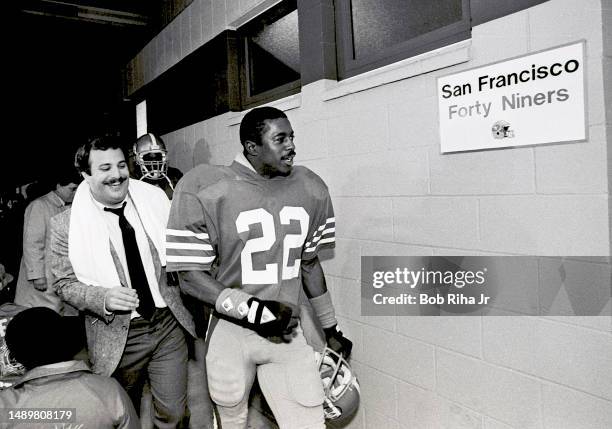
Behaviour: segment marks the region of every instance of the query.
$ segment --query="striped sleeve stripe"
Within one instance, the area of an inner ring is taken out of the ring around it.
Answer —
[[[322,237],[324,235],[328,234],[335,233],[335,217],[326,219],[325,223],[318,227],[309,241],[305,245],[307,248],[313,245],[319,241]]]
[[[319,245],[324,244],[334,243],[335,242],[335,238],[333,235],[332,237],[326,238],[320,240],[313,246],[309,247],[305,249],[305,252],[314,252],[317,248]]]
[[[166,249],[190,250],[194,250],[213,251],[213,247],[209,244],[190,243],[178,242],[166,242]]]
[[[313,238],[312,242],[307,243],[306,246],[308,246],[317,242],[325,235],[328,234],[335,233],[335,228],[329,228],[325,230],[320,235],[314,238]]]
[[[203,240],[209,239],[209,235],[205,233],[198,233],[188,230],[187,230],[166,229],[166,235],[168,236],[185,237],[194,237]]]
[[[304,252],[313,252],[317,249],[319,245],[324,244],[335,243],[335,217],[327,218],[325,223],[317,228],[312,237],[310,241],[305,244]]]
[[[190,263],[205,264],[209,264],[215,260],[215,256],[206,257],[200,256],[183,256],[167,255],[166,258],[167,262],[174,263]]]

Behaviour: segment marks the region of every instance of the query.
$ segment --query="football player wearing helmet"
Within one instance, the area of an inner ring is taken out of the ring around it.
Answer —
[[[325,428],[324,393],[312,345],[317,341],[308,331],[311,314],[315,315],[324,331],[328,346],[347,357],[353,344],[338,331],[334,310],[317,255],[321,249],[333,247],[335,243],[335,220],[331,200],[325,183],[308,168],[293,166],[295,153],[294,132],[285,114],[274,107],[255,108],[244,116],[240,126],[240,136],[243,150],[229,167],[201,165],[188,172],[179,183],[175,191],[166,238],[167,270],[180,272],[182,291],[207,303],[215,309],[208,335],[207,373],[211,397],[218,407],[222,428],[246,428],[249,392],[256,376],[280,428]]]
[[[169,199],[172,199],[172,195],[176,184],[182,176],[180,170],[169,166],[168,157],[168,153],[165,144],[161,138],[151,133],[147,133],[137,139],[132,148],[130,156],[130,171],[132,176],[138,179],[159,187],[166,192]]]

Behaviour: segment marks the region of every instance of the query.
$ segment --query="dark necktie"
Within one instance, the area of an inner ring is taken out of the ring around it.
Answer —
[[[139,300],[139,305],[136,310],[145,319],[150,320],[155,308],[154,302],[146,276],[135,235],[135,231],[124,215],[124,210],[126,203],[124,203],[122,207],[114,209],[105,207],[104,210],[113,213],[119,217],[119,225],[122,235],[128,270],[132,287],[137,291]]]

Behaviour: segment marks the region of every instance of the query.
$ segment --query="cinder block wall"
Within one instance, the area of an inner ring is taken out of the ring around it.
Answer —
[[[272,104],[286,110],[295,128],[298,160],[320,174],[328,184],[334,200],[337,222],[337,247],[334,258],[323,262],[342,328],[356,342],[352,361],[362,383],[363,404],[351,428],[612,428],[612,322],[610,301],[598,317],[361,317],[359,284],[361,255],[447,255],[451,254],[588,255],[611,256],[612,126],[612,8],[610,0],[554,0],[473,28],[471,41],[342,82],[320,81],[305,86],[300,94]],[[560,45],[586,38],[589,140],[585,142],[447,155],[439,154],[436,90],[436,76]],[[132,91],[148,82],[217,33],[275,2],[251,0],[196,0],[132,61]],[[163,136],[171,151],[171,161],[184,172],[200,162],[228,164],[239,149],[238,128],[242,113],[228,113]],[[543,269],[537,267],[510,280],[508,285],[523,294],[537,293],[537,280]],[[576,260],[566,263],[566,268],[610,279],[609,267]]]

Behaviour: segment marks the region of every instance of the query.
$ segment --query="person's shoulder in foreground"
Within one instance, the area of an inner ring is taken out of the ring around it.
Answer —
[[[34,307],[19,312],[7,325],[5,340],[11,355],[27,369],[25,375],[10,388],[0,392],[0,397],[4,408],[13,410],[14,427],[31,427],[34,416],[27,416],[23,420],[23,414],[16,411],[38,409],[45,412],[45,416],[59,424],[70,423],[84,427],[107,428],[139,428],[140,424],[135,410],[127,394],[115,380],[92,373],[87,364],[82,361],[72,360],[75,354],[82,348],[84,340],[78,326],[79,322],[77,318],[62,317],[52,310],[42,307]]]

